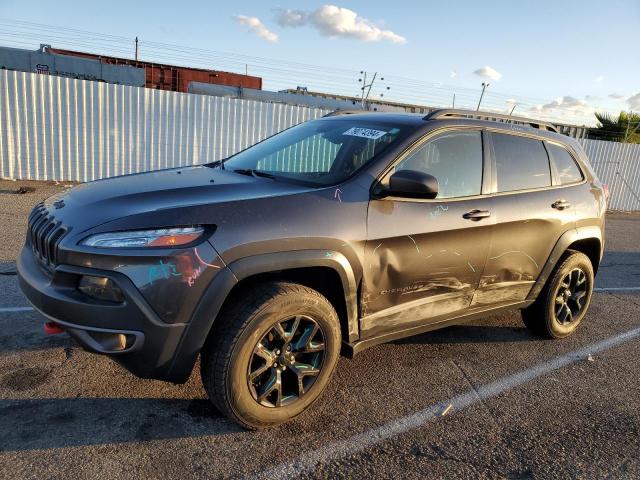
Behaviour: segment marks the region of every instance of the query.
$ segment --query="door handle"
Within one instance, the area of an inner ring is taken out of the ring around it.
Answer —
[[[464,214],[463,213],[463,218],[475,221],[478,221],[484,218],[488,218],[491,215],[489,211],[483,210],[473,210]]]
[[[571,207],[571,203],[568,202],[564,200],[558,200],[551,205],[551,207],[556,209],[559,210],[563,210],[568,208]]]

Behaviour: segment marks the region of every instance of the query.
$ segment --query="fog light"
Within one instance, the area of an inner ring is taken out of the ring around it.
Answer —
[[[84,275],[81,278],[78,285],[78,290],[88,296],[102,301],[117,302],[119,303],[124,301],[124,296],[120,288],[108,278]]]

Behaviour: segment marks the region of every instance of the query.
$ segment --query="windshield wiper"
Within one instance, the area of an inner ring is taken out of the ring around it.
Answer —
[[[220,167],[220,169],[225,170],[224,164],[223,160],[218,160],[216,161],[204,164],[204,166],[211,168],[215,168]]]
[[[234,169],[233,172],[249,176],[258,177],[268,178],[271,179],[275,179],[275,176],[266,172],[258,170],[252,169]]]

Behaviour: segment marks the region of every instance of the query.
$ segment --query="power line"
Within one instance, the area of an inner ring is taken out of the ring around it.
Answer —
[[[226,68],[243,73],[248,63],[253,73],[263,76],[265,84],[309,84],[316,88],[326,89],[339,95],[352,96],[353,80],[357,70],[323,66],[267,58],[150,41],[139,40],[140,56],[149,61],[174,64],[183,61],[192,66],[217,69]],[[6,38],[13,44],[30,45],[25,39],[55,41],[74,49],[106,50],[111,54],[115,53],[130,57],[134,53],[131,47],[132,38],[77,29],[17,20],[0,19],[0,38]],[[453,92],[459,106],[471,106],[478,98],[479,90],[447,84],[413,79],[401,76],[387,76],[387,84],[393,88],[389,100],[407,103],[416,102],[429,106],[448,106]],[[487,91],[484,100],[485,109],[504,111],[513,104],[507,105],[506,99],[515,98],[519,109],[543,119],[565,122],[575,122],[578,118],[592,122],[592,112],[551,104],[546,100],[526,96]],[[617,110],[599,108],[598,110],[618,114]],[[538,110],[538,105],[543,105],[542,110]]]

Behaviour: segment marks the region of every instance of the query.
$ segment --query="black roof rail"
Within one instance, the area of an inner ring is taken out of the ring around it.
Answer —
[[[341,110],[336,110],[326,114],[321,118],[336,116],[345,115],[357,114],[372,113],[376,113],[371,111],[366,110],[350,109],[345,109]]]
[[[505,114],[458,109],[436,109],[422,118],[425,120],[430,120],[448,118],[467,118],[494,121],[502,121],[505,123],[516,123],[525,125],[535,129],[553,131],[551,132],[559,133],[556,127],[552,124],[524,117],[519,117]]]

